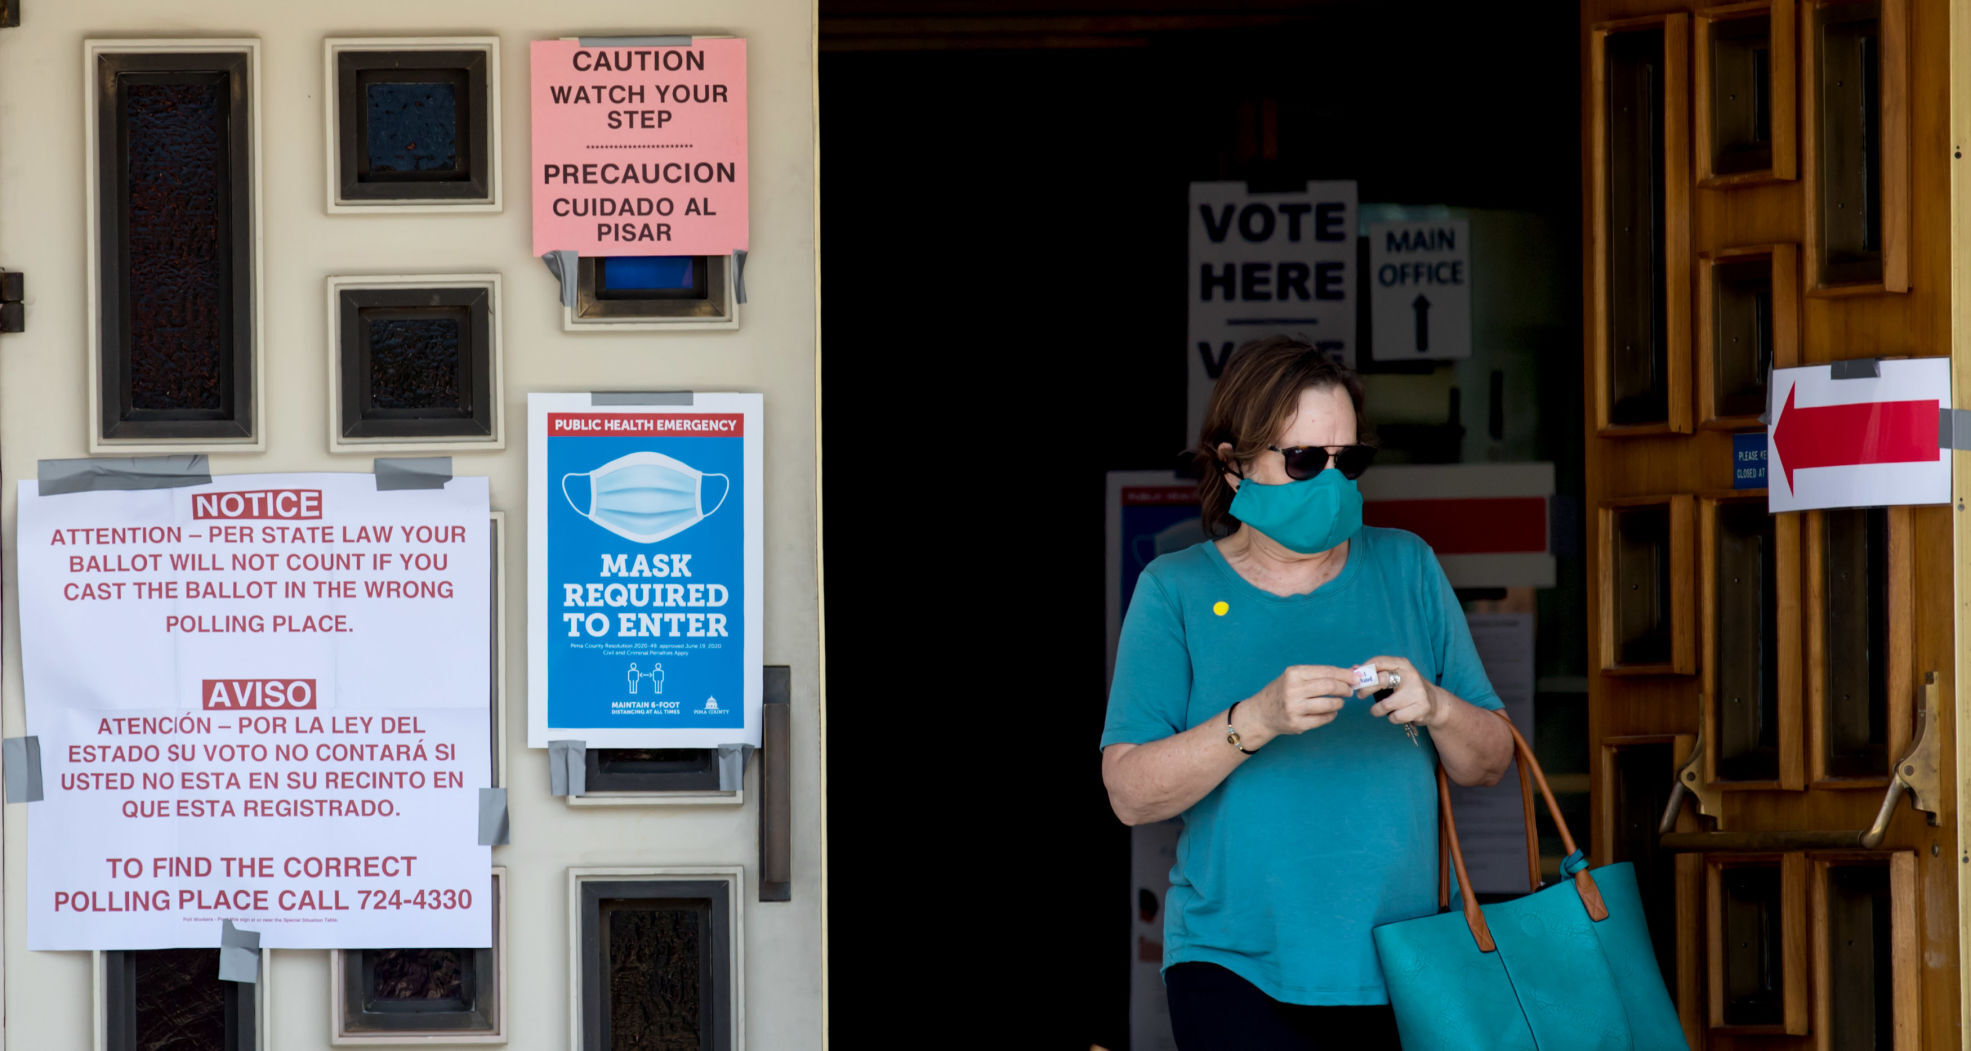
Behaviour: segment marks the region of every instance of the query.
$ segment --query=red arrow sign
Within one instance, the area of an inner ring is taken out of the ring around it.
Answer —
[[[1773,431],[1773,451],[1782,464],[1788,490],[1792,491],[1794,470],[1823,467],[1936,461],[1940,455],[1938,422],[1940,402],[1934,399],[1886,402],[1873,402],[1794,408],[1794,387],[1790,389]]]

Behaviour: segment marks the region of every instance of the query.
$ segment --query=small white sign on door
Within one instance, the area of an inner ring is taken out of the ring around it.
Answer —
[[[1951,463],[1939,440],[1940,412],[1951,407],[1950,359],[1937,357],[1879,361],[1877,376],[1855,375],[1864,371],[1846,363],[1774,370],[1769,391],[1767,483],[1770,511],[1780,512],[1830,508],[1949,503],[1951,491]],[[1835,378],[1837,366],[1850,378]]]
[[[1469,222],[1465,220],[1377,223],[1369,225],[1372,346],[1376,361],[1462,359],[1471,356],[1471,276]]]

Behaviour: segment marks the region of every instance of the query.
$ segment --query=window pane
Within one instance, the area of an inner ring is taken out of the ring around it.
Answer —
[[[459,1003],[467,999],[465,985],[466,951],[453,949],[391,949],[371,951],[370,1006],[395,1002],[440,1001],[445,1009],[456,1009]]]
[[[390,318],[368,318],[372,374],[370,378],[372,408],[391,409],[456,408],[460,407],[460,346],[463,329],[459,317]]]
[[[652,256],[648,257],[606,257],[602,271],[603,290],[614,292],[688,289],[694,287],[693,272],[693,258],[688,256]]]
[[[371,173],[451,171],[458,168],[458,92],[452,83],[373,82],[366,85],[367,127],[366,143]]]
[[[225,986],[218,978],[219,949],[174,949],[135,952],[135,1048],[139,1051],[226,1051]]]
[[[1667,288],[1665,282],[1665,208],[1663,34],[1662,29],[1614,34],[1606,40],[1606,157],[1608,304],[1608,423],[1618,425],[1659,422],[1668,418],[1667,357]]]
[[[622,901],[603,904],[609,974],[609,1051],[698,1051],[703,1045],[702,983],[704,970],[703,943],[709,916],[708,904]]]
[[[1878,508],[1823,511],[1823,612],[1826,768],[1835,777],[1880,777],[1889,771],[1888,734],[1888,534],[1886,510]]]
[[[131,407],[140,410],[200,410],[217,413],[225,408],[226,320],[231,310],[227,264],[232,251],[225,230],[228,207],[226,101],[229,79],[223,74],[196,74],[128,83],[123,93],[128,197],[125,219],[128,274]]]

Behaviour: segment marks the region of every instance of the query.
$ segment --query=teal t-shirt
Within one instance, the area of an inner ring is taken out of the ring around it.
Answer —
[[[1349,699],[1334,722],[1303,734],[1273,738],[1185,814],[1165,910],[1164,967],[1192,960],[1224,965],[1279,1001],[1300,1004],[1380,1004],[1388,999],[1370,934],[1373,926],[1435,913],[1438,863],[1435,753],[1426,730],[1415,746],[1401,727],[1368,715],[1373,699]],[[1353,538],[1342,572],[1310,594],[1281,597],[1257,588],[1232,570],[1212,541],[1158,558],[1139,577],[1120,635],[1102,745],[1150,743],[1224,716],[1231,704],[1256,694],[1291,664],[1354,666],[1380,655],[1401,656],[1454,695],[1483,708],[1501,707],[1477,656],[1462,610],[1429,545],[1409,532],[1365,527]]]

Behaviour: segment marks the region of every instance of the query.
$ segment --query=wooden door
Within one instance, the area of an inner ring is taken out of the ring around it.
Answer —
[[[1958,808],[1954,786],[1956,676],[1951,509],[1934,505],[1771,515],[1757,476],[1763,440],[1739,457],[1734,435],[1763,435],[1770,368],[1861,359],[1950,354],[1950,114],[1943,102],[1955,6],[1929,0],[1771,0],[1715,6],[1660,0],[1588,0],[1583,4],[1584,268],[1590,579],[1593,848],[1597,863],[1635,862],[1662,964],[1693,1048],[1915,1048],[1959,1045]]]

